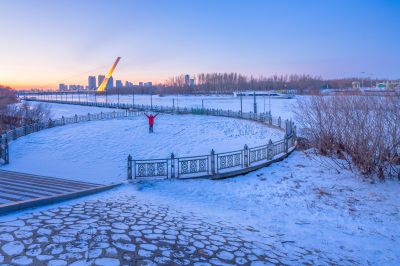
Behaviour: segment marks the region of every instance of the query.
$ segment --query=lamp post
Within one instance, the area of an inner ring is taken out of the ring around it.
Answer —
[[[263,112],[264,110],[264,114],[265,114],[265,110],[266,112],[265,107],[265,95],[263,95],[263,100],[264,108]]]
[[[135,93],[133,91],[133,86],[132,88],[132,108],[135,108]]]
[[[271,93],[269,93],[269,116],[271,116]]]
[[[119,87],[117,87],[117,93],[118,97],[117,95],[118,99],[118,108],[120,104],[120,97],[119,92],[120,94]]]
[[[244,93],[240,92],[240,114],[242,118],[243,108],[243,94]]]
[[[361,88],[363,88],[363,76],[361,76]],[[362,75],[366,73],[364,71],[360,73],[362,74]]]
[[[254,113],[257,113],[257,108],[256,97],[256,93],[255,90],[253,95],[254,97]]]

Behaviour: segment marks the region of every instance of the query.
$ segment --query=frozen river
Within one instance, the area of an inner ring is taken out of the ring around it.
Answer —
[[[73,97],[70,93],[68,96],[64,95],[62,99],[66,99],[76,101],[84,101],[111,102],[130,103],[148,105],[159,106],[192,107],[201,108],[220,109],[238,111],[242,108],[243,112],[254,112],[254,98],[251,96],[242,97],[242,104],[240,97],[236,97],[232,95],[168,95],[166,96],[137,94],[133,95],[107,95],[98,96],[82,94],[74,94]],[[297,96],[297,98],[290,99],[276,98],[264,96],[257,96],[256,98],[257,112],[261,113],[271,111],[272,115],[276,117],[280,116],[283,118],[288,119],[293,118],[293,110],[298,98],[303,96]],[[55,95],[50,95],[49,98],[56,99]],[[60,95],[58,95],[57,99],[61,99]]]

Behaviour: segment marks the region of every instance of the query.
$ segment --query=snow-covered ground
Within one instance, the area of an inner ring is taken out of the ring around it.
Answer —
[[[279,234],[288,244],[295,243],[307,249],[328,252],[333,258],[350,258],[363,265],[400,265],[400,218],[399,183],[395,181],[373,184],[358,179],[353,173],[344,171],[340,173],[325,168],[321,162],[322,157],[308,155],[297,151],[285,160],[249,174],[230,179],[216,181],[210,180],[171,180],[144,182],[137,184],[139,197],[143,199],[152,199],[182,210],[193,211],[253,228],[265,237],[269,234]]]
[[[30,210],[0,217],[0,229],[3,233],[2,253],[14,255],[14,261],[30,262],[34,259],[46,260],[59,258],[58,262],[79,260],[76,265],[89,265],[95,260],[100,262],[101,258],[119,265],[118,261],[107,259],[112,254],[121,254],[115,259],[123,261],[126,255],[144,256],[154,262],[158,259],[153,253],[157,250],[170,250],[170,233],[177,234],[179,240],[172,249],[184,248],[185,252],[196,252],[191,254],[183,253],[180,258],[190,261],[206,256],[206,262],[224,263],[219,260],[236,260],[235,264],[252,260],[260,260],[291,265],[400,265],[400,225],[399,184],[391,181],[373,184],[362,181],[349,172],[332,172],[320,164],[322,157],[311,157],[297,150],[286,160],[244,176],[223,180],[176,180],[150,181],[128,184],[114,190],[69,202],[39,208],[30,214]],[[210,236],[211,240],[229,250],[216,252],[208,251],[215,244],[202,240],[198,241],[198,235]],[[231,246],[231,239],[241,239],[238,252]],[[143,252],[144,243],[153,243],[151,252]],[[35,248],[45,241],[45,250]],[[27,253],[23,252],[25,240]],[[90,257],[85,262],[85,255]]]
[[[332,263],[346,265],[400,265],[400,184],[396,181],[376,183],[365,182],[354,173],[346,171],[338,172],[328,168],[321,156],[308,155],[301,151],[296,151],[283,161],[246,175],[224,180],[153,180],[124,185],[122,188],[91,197],[113,205],[112,215],[122,217],[125,212],[117,207],[123,203],[134,199],[134,206],[152,205],[151,213],[157,212],[157,205],[172,212],[179,211],[183,217],[196,217],[197,221],[219,224],[224,228],[237,228],[248,242],[253,240],[279,248],[283,258],[292,259],[290,264],[298,265],[295,254],[307,253],[301,256],[307,264],[329,264],[325,257],[334,258]],[[179,155],[208,153],[212,147],[218,152],[242,147],[245,143],[264,144],[267,138],[281,137],[281,133],[272,131],[254,122],[217,117],[160,115],[157,119],[154,136],[147,133],[146,120],[140,117],[130,120],[119,120],[101,121],[70,125],[38,132],[10,143],[11,164],[6,169],[94,181],[108,182],[126,179],[126,155],[131,152],[134,158],[163,157],[173,151]],[[0,220],[10,220],[23,216],[20,212]],[[50,209],[69,204],[65,203],[46,207]],[[85,198],[73,202],[87,202]],[[272,111],[276,117],[280,111]],[[147,213],[146,206],[141,210]]]
[[[4,169],[51,176],[68,178],[91,182],[109,183],[123,181],[126,177],[126,169],[127,157],[130,153],[134,159],[169,158],[172,152],[178,157],[202,155],[209,154],[212,148],[217,153],[242,149],[246,143],[250,147],[267,144],[269,139],[278,140],[283,138],[283,132],[256,122],[231,118],[189,115],[168,115],[160,114],[156,119],[154,134],[148,134],[147,118],[143,115],[130,119],[95,121],[52,128],[23,137],[10,143],[10,164],[3,167]]]

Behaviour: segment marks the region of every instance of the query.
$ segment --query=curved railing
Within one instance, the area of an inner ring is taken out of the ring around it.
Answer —
[[[179,178],[183,179],[190,178],[205,178],[220,179],[244,174],[261,168],[283,159],[289,155],[296,148],[296,138],[295,129],[293,122],[286,120],[283,126],[280,119],[276,119],[277,123],[273,124],[272,119],[269,119],[267,123],[263,116],[255,115],[251,115],[249,119],[272,125],[285,131],[284,138],[274,142],[270,139],[267,144],[250,148],[246,145],[240,150],[217,153],[212,149],[210,154],[184,157],[175,157],[173,152],[169,158],[157,159],[134,159],[130,154],[128,157],[128,179],[149,178]],[[233,117],[232,112],[225,113],[223,111],[220,115]],[[238,118],[243,118],[243,116],[238,116]]]
[[[270,140],[264,145],[249,148],[246,144],[242,150],[217,153],[213,150],[208,154],[196,156],[182,157],[175,157],[174,152],[168,158],[156,159],[135,159],[130,155],[128,156],[127,167],[127,175],[128,179],[147,178],[213,178],[224,178],[244,174],[266,166],[283,159],[289,155],[296,147],[296,130],[292,121],[287,120],[283,121],[280,117],[274,119],[270,113],[244,113],[227,110],[198,108],[185,108],[129,104],[125,103],[74,101],[46,99],[38,99],[35,97],[24,97],[25,100],[29,100],[53,103],[81,105],[99,107],[126,109],[125,113],[129,114],[126,110],[144,111],[150,111],[164,113],[206,115],[230,117],[256,121],[281,130],[285,132],[283,139],[274,142]],[[84,121],[90,121],[89,118]]]
[[[3,161],[4,165],[9,163],[9,158],[8,143],[21,137],[36,132],[46,129],[71,124],[91,121],[113,119],[120,118],[137,116],[142,114],[144,112],[138,111],[131,111],[125,110],[121,111],[104,112],[93,114],[89,113],[86,115],[75,115],[70,117],[66,117],[62,116],[61,118],[53,120],[51,119],[45,122],[40,122],[26,125],[9,130],[0,135],[0,157]]]

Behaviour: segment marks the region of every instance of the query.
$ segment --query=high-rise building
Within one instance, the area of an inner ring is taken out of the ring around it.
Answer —
[[[98,86],[100,86],[105,78],[105,76],[103,75],[98,75]]]
[[[121,80],[116,80],[116,88],[123,88],[123,84]]]
[[[62,83],[60,83],[59,86],[59,91],[64,91],[68,90],[68,86],[66,84]]]
[[[190,76],[191,75],[187,74],[184,76],[185,84],[185,85],[189,85],[190,83]]]
[[[133,83],[128,81],[125,82],[125,87],[128,88],[133,88]]]
[[[89,76],[88,79],[88,88],[89,90],[93,90],[96,89],[96,77],[94,76]]]
[[[111,76],[108,81],[107,84],[106,89],[110,89],[114,87],[114,81],[112,76]]]
[[[193,78],[189,80],[189,86],[191,86],[191,87],[195,85],[195,83],[194,78]]]

